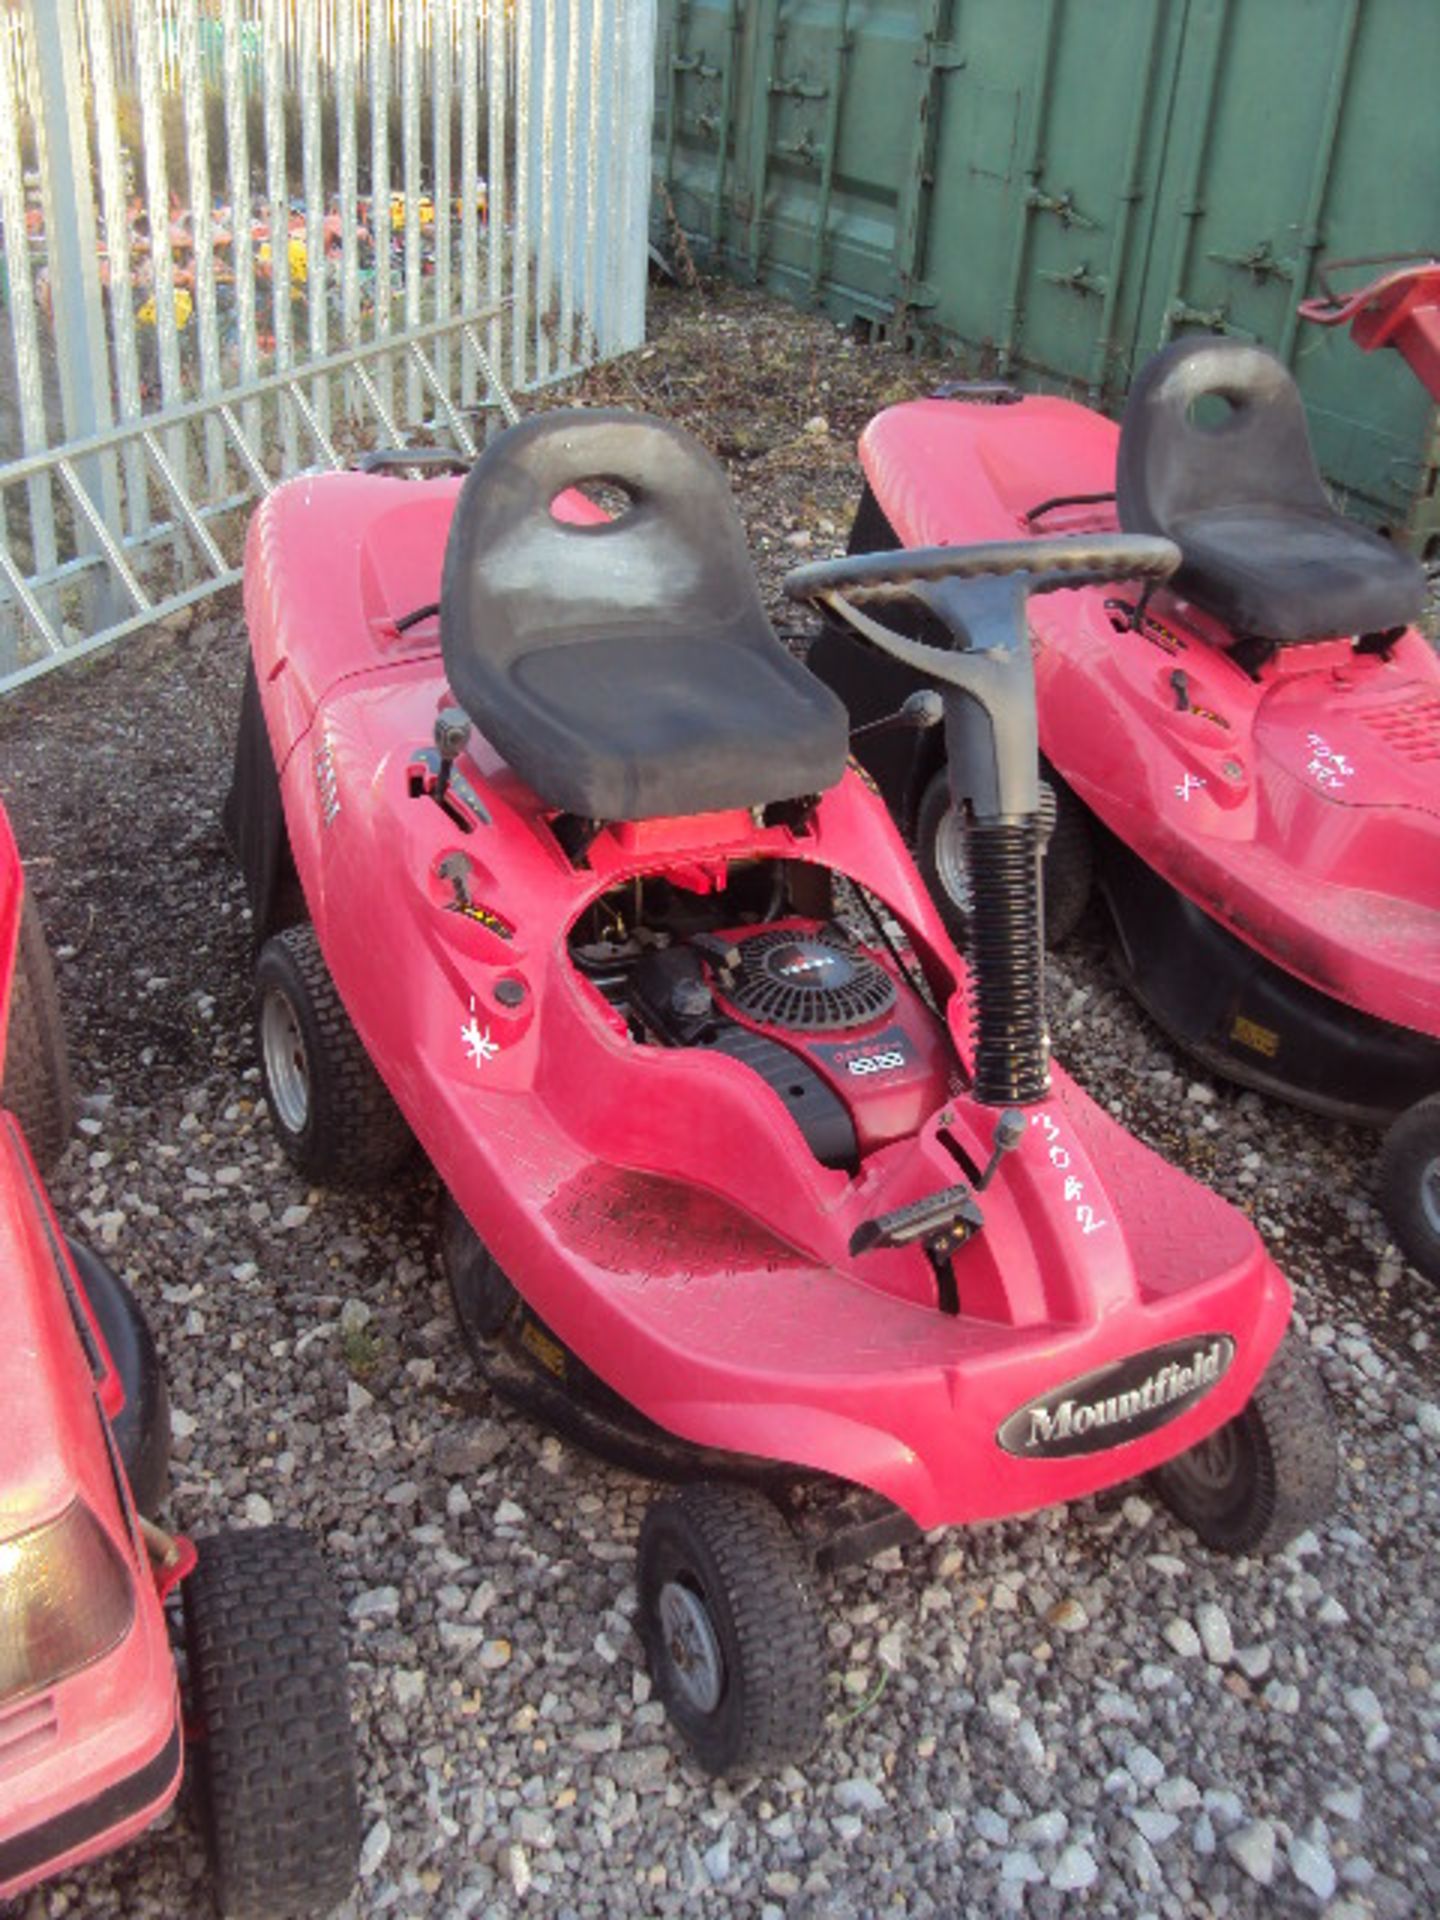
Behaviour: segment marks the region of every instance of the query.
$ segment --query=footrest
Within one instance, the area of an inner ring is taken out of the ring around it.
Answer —
[[[922,1241],[931,1252],[947,1252],[960,1245],[983,1225],[983,1217],[967,1186],[959,1184],[863,1222],[852,1235],[849,1249],[852,1256],[881,1247],[899,1247]]]

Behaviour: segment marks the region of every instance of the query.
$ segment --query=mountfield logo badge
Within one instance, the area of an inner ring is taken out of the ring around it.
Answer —
[[[997,1433],[998,1444],[1008,1453],[1023,1458],[1050,1459],[1090,1453],[1125,1444],[1165,1426],[1202,1400],[1228,1372],[1236,1350],[1234,1340],[1226,1334],[1205,1334],[1138,1354],[1069,1382],[1032,1401],[1008,1417]]]

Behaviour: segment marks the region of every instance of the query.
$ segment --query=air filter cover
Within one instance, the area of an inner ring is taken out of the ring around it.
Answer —
[[[725,936],[740,954],[740,964],[729,983],[717,982],[717,991],[738,1014],[760,1025],[795,1032],[832,1032],[866,1025],[892,1011],[897,997],[895,980],[875,961],[808,922],[741,931]]]

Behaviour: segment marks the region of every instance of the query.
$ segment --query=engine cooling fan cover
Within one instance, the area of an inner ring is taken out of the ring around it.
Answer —
[[[756,1024],[792,1031],[830,1031],[862,1026],[891,1011],[897,997],[895,981],[877,962],[811,927],[791,926],[741,932],[731,937],[742,958],[731,985],[720,990],[733,1009]]]

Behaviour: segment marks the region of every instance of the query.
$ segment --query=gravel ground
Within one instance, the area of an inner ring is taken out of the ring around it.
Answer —
[[[833,1656],[831,1731],[811,1768],[734,1789],[709,1783],[682,1760],[650,1695],[632,1630],[631,1554],[648,1487],[575,1454],[478,1393],[454,1334],[435,1260],[428,1178],[371,1201],[306,1190],[281,1161],[258,1101],[248,1010],[247,916],[217,828],[244,654],[234,601],[11,699],[0,713],[0,779],[58,955],[83,1119],[53,1186],[59,1208],[106,1249],[141,1294],[166,1351],[176,1411],[175,1519],[192,1532],[275,1517],[308,1525],[324,1544],[347,1601],[367,1840],[353,1915],[729,1913],[810,1916],[1105,1913],[1402,1916],[1439,1910],[1440,1629],[1433,1576],[1440,1434],[1432,1297],[1390,1246],[1371,1199],[1372,1140],[1207,1081],[1171,1051],[1122,994],[1093,935],[1054,962],[1050,997],[1058,1051],[1140,1135],[1254,1214],[1285,1266],[1344,1426],[1344,1502],[1332,1521],[1270,1564],[1208,1557],[1140,1492],[931,1540],[835,1579],[826,1595]],[[586,397],[649,405],[695,428],[728,461],[768,590],[798,554],[840,545],[855,495],[854,434],[877,403],[922,389],[934,370],[846,342],[826,323],[734,292],[657,298],[652,346],[585,382]],[[136,1847],[20,1904],[24,1915],[178,1916],[206,1912],[204,1852],[184,1808]]]

